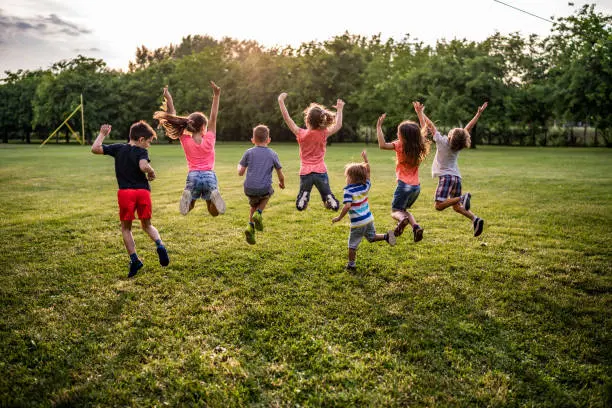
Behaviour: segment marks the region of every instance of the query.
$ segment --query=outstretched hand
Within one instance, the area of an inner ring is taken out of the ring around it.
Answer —
[[[214,81],[210,81],[211,86],[213,90],[213,94],[216,95],[220,95],[220,90],[222,89],[218,86],[216,84]]]
[[[414,109],[417,114],[422,113],[424,109],[424,105],[420,102],[418,101],[414,101],[413,104]]]
[[[368,163],[367,153],[365,149],[364,149],[361,154],[362,157],[365,163]]]
[[[378,118],[377,123],[377,128],[381,128],[384,121],[386,117],[386,113],[384,113]]]
[[[108,136],[111,130],[112,130],[112,126],[108,124],[102,124],[100,130],[100,135],[102,135],[104,137]]]
[[[478,113],[480,114],[485,110],[488,105],[488,102],[486,102],[478,108]]]
[[[336,105],[332,106],[337,110],[342,110],[345,104],[345,102],[341,99],[337,99]]]
[[[168,85],[166,85],[163,90],[163,97],[167,99],[171,99],[172,97],[169,91],[168,90]]]
[[[285,92],[281,93],[278,97],[278,101],[280,102],[284,102],[284,101],[288,95],[286,94],[288,93]]]

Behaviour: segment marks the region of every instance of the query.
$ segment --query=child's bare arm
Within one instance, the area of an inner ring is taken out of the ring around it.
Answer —
[[[364,166],[366,169],[366,179],[369,180],[370,178],[370,165],[367,157],[367,153],[366,150],[363,150],[361,154],[364,161]]]
[[[436,134],[437,133],[437,129],[435,125],[427,116],[423,110],[422,115],[422,116],[426,124],[428,130],[432,136]]]
[[[475,115],[465,128],[465,129],[469,133],[473,126],[475,126],[479,118],[482,113],[486,108],[488,106],[488,102],[485,102],[484,104],[479,107],[476,114]]]
[[[287,96],[287,93],[281,93],[278,98],[278,101],[281,112],[284,120],[287,125],[293,134],[294,133],[297,137],[298,131],[299,133],[299,128],[292,119],[289,114],[285,105],[285,100]]]
[[[282,190],[283,189],[285,188],[285,184],[284,175],[281,168],[277,168],[276,170],[279,181],[279,186]]]
[[[346,203],[341,210],[340,214],[332,219],[332,223],[334,223],[340,221],[348,212],[351,207],[351,203]]]
[[[384,138],[384,134],[382,130],[382,125],[386,117],[386,113],[384,113],[378,118],[376,127],[377,133],[377,137],[379,148],[383,150],[394,150],[394,145],[391,143],[387,143]]]
[[[146,174],[149,181],[153,181],[156,177],[155,171],[154,170],[146,159],[141,159],[139,162],[139,166],[142,172]]]
[[[340,99],[337,99],[337,102],[335,107],[337,111],[336,113],[335,122],[329,130],[328,137],[338,132],[342,127],[343,117],[343,113],[344,101]]]
[[[176,115],[176,111],[174,106],[172,97],[169,91],[168,90],[168,86],[165,86],[163,92],[163,96],[165,100],[166,105],[166,109],[165,110],[168,114],[175,115]]]
[[[219,106],[220,92],[220,87],[216,85],[213,81],[209,81],[213,90],[213,99],[212,104],[211,111],[208,123],[208,131],[211,131],[216,134],[216,123]]]
[[[422,103],[417,101],[415,101],[414,103],[413,101],[413,106],[417,115],[421,129],[428,125],[427,124],[423,116],[424,112],[424,107]]]
[[[104,154],[102,144],[105,138],[110,132],[112,128],[111,125],[107,124],[103,124],[100,129],[100,132],[93,144],[91,150],[93,154]]]
[[[243,176],[245,174],[247,167],[241,166],[243,165],[238,164],[237,169],[238,174],[239,176]]]

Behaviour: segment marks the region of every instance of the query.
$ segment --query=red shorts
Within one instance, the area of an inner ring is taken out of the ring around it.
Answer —
[[[136,211],[139,219],[150,219],[152,215],[152,205],[150,191],[146,189],[120,189],[117,194],[118,198],[120,221],[130,221],[135,219],[134,212]]]

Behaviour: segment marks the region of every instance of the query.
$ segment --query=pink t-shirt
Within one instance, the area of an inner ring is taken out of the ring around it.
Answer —
[[[304,175],[315,172],[318,173],[327,173],[327,169],[324,160],[326,149],[328,130],[326,129],[320,129],[312,130],[300,128],[296,137],[299,147],[299,151],[301,162],[299,175]]]
[[[180,136],[180,141],[183,148],[188,165],[189,171],[206,171],[214,169],[215,159],[215,148],[216,135],[211,131],[209,131],[202,136],[201,144],[197,144],[193,139],[190,134],[186,133]]]
[[[407,184],[412,185],[420,185],[418,172],[419,166],[411,166],[406,163],[400,163],[401,158],[403,157],[403,153],[402,146],[400,141],[395,141],[391,144],[393,144],[396,155],[397,164],[396,165],[396,178]]]

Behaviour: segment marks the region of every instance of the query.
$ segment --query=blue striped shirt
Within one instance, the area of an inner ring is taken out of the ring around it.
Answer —
[[[367,180],[365,184],[351,184],[344,187],[343,204],[351,203],[351,207],[348,212],[351,228],[363,226],[374,221],[373,215],[370,211],[367,192],[369,192],[371,185],[370,180]]]

